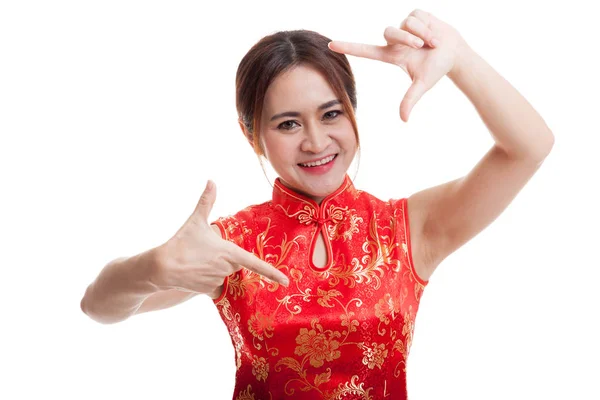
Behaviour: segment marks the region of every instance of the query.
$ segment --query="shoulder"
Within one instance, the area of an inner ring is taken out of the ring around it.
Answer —
[[[364,190],[356,189],[351,194],[351,200],[356,208],[359,208],[371,210],[376,210],[380,211],[389,207],[389,202],[385,201],[369,192]]]
[[[405,197],[396,198],[384,201],[373,195],[366,192],[361,193],[365,200],[361,203],[377,212],[377,220],[392,219],[396,225],[396,229],[400,235],[398,239],[403,241],[406,245],[408,253],[409,262],[414,270],[414,272],[422,283],[427,283],[432,273],[436,266],[434,260],[432,244],[428,239],[426,223],[427,217],[427,203],[419,196],[412,195]]]
[[[364,212],[369,214],[369,218],[375,218],[379,227],[387,226],[394,229],[397,241],[402,242],[407,252],[407,262],[421,284],[426,285],[433,269],[430,244],[424,233],[425,213],[423,202],[417,197],[412,196],[390,199],[385,201],[365,191],[359,191],[361,195],[357,196],[357,203]]]
[[[406,197],[384,200],[364,190],[356,190],[355,198],[357,207],[367,210],[376,212],[376,217],[379,219],[387,218],[391,216],[398,218],[403,218],[406,210]]]
[[[253,225],[256,221],[260,220],[262,216],[269,215],[273,209],[271,201],[267,201],[262,203],[248,206],[240,210],[233,214],[216,218],[213,222],[210,223],[212,229],[224,239],[235,243],[242,246],[244,237],[249,230],[246,228],[250,225]]]

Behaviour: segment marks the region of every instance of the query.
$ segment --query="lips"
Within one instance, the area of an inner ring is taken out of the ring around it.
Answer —
[[[337,157],[337,154],[333,154],[322,158],[304,163],[299,163],[298,165],[302,167],[308,168],[312,168],[329,164],[332,161]]]

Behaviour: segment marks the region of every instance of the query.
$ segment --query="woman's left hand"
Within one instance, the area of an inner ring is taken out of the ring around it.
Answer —
[[[461,56],[469,47],[456,29],[427,12],[416,9],[403,21],[399,28],[387,27],[383,33],[388,45],[382,46],[336,41],[329,42],[329,48],[337,52],[381,61],[400,66],[412,78],[412,84],[405,95],[400,105],[400,118],[407,123],[410,112],[419,99],[445,75],[455,69]],[[416,45],[414,40],[421,41],[422,45]]]

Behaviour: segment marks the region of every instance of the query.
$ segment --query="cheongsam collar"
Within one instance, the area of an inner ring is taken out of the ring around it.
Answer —
[[[273,190],[273,195],[272,199],[274,207],[281,210],[289,217],[297,220],[299,223],[307,225],[314,224],[321,226],[325,223],[329,222],[336,224],[342,221],[345,217],[346,213],[341,211],[347,208],[348,205],[355,201],[359,193],[355,188],[349,176],[346,174],[343,182],[338,189],[323,199],[320,205],[310,198],[287,187],[282,184],[280,178],[276,178]]]

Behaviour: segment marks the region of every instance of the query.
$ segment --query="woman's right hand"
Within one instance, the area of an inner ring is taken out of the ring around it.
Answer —
[[[211,228],[208,222],[209,215],[216,198],[216,187],[212,181],[208,181],[207,185],[193,213],[172,238],[158,248],[159,260],[157,268],[152,274],[151,281],[161,290],[177,289],[183,291],[194,292],[204,294],[213,294],[223,285],[225,278],[244,267],[273,281],[277,281],[285,286],[289,284],[287,277],[281,272],[266,262],[231,242],[225,240]]]

